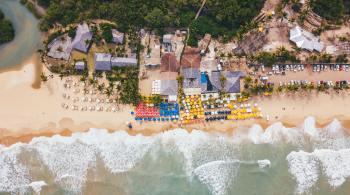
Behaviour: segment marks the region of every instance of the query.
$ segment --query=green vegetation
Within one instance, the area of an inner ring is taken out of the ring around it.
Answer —
[[[66,26],[72,23],[95,19],[106,19],[118,23],[118,30],[125,32],[131,27],[135,27],[138,29],[146,27],[157,30],[157,29],[161,30],[165,27],[182,27],[188,25],[190,21],[187,21],[188,16],[194,16],[197,9],[199,8],[200,0],[190,0],[182,1],[169,0],[165,1],[161,0],[104,0],[74,0],[76,1],[66,0],[56,1],[51,0],[46,14],[41,23],[41,30],[47,30],[52,27],[53,24],[58,23]]]
[[[67,26],[68,24],[94,19],[105,19],[110,20],[118,24],[118,29],[125,32],[133,26],[137,29],[146,28],[154,30],[159,34],[163,34],[166,28],[182,28],[190,26],[193,32],[193,37],[189,39],[195,40],[206,33],[210,33],[215,37],[221,36],[224,37],[232,37],[241,26],[250,22],[260,11],[264,3],[264,0],[207,0],[206,4],[197,20],[193,21],[197,11],[201,4],[201,0],[117,0],[77,0],[73,1],[69,0],[56,1],[40,0],[47,2],[48,8],[47,12],[41,23],[41,30],[48,30],[53,24],[58,23]]]
[[[287,50],[283,47],[282,47],[277,50],[277,51],[272,53],[270,52],[261,52],[255,56],[254,55],[254,60],[258,62],[259,63],[266,65],[264,66],[269,66],[269,67],[276,63],[284,63],[288,62],[293,63],[300,62],[300,61],[296,56],[295,52],[289,51]]]
[[[40,77],[42,82],[47,82],[48,78],[44,73],[41,73]]]
[[[36,0],[39,5],[46,8],[50,5],[51,0]]]
[[[308,57],[307,60],[308,62],[315,63],[347,63],[347,56],[346,54],[342,55],[339,55],[334,59],[332,55],[324,53],[320,53],[322,54],[315,55],[315,54]]]
[[[41,17],[40,13],[36,10],[35,5],[31,2],[27,0],[20,0],[20,3],[27,7],[27,8],[36,18],[40,19]]]
[[[138,72],[139,74],[138,68],[130,67],[115,67],[111,70],[113,71],[106,72],[106,76],[110,83],[115,83],[119,94],[120,101],[124,104],[131,104],[136,105],[140,102],[141,97],[139,93],[138,80]]]
[[[0,11],[0,20],[2,20],[6,17],[5,16],[1,10]]]
[[[73,41],[74,37],[75,39],[77,27],[70,27],[68,31],[68,35]]]
[[[344,6],[344,13],[348,15],[350,14],[350,0],[343,0]]]
[[[234,36],[241,37],[245,33],[252,29],[257,27],[257,24],[252,20],[260,11],[264,3],[264,0],[249,0],[251,1],[243,0],[212,0],[208,1],[200,17],[196,20],[190,25],[190,31],[191,33],[188,42],[189,46],[196,46],[197,40],[202,37],[207,33],[209,33],[215,38],[221,37],[223,42],[227,41]]]
[[[15,36],[15,32],[12,24],[9,20],[5,19],[5,16],[1,10],[0,11],[0,44],[1,44],[12,41],[13,40]]]
[[[48,36],[47,40],[46,41],[47,44],[51,43],[53,40],[66,33],[64,32],[60,31],[62,30],[57,30],[59,31],[54,32]]]
[[[347,63],[348,62],[347,55],[345,54],[344,54],[337,56],[337,58],[335,60],[336,63]]]
[[[103,39],[108,43],[112,43],[113,39],[112,30],[114,28],[116,28],[116,26],[112,24],[106,23],[101,23],[99,26],[99,27],[102,32],[101,34]]]
[[[349,4],[349,2],[342,0],[311,0],[310,4],[312,9],[314,12],[328,20],[334,21],[338,21],[341,20],[345,12],[345,9],[344,2],[348,2],[346,3]],[[349,9],[348,7],[347,10]]]

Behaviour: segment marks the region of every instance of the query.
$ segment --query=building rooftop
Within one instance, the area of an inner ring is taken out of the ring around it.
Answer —
[[[184,78],[183,88],[201,88],[200,84],[201,74],[198,68],[185,68],[183,69],[182,70],[182,74]]]
[[[48,46],[49,50],[47,55],[51,57],[56,59],[69,60],[72,48],[71,47],[72,42],[70,37],[66,35],[63,35],[53,40]]]
[[[161,80],[160,94],[163,95],[171,96],[172,95],[177,95],[178,93],[178,81],[176,80]]]
[[[200,54],[200,50],[197,48],[195,48],[187,47],[184,52],[181,61],[181,66],[184,68],[199,68],[200,66],[201,58]]]
[[[77,61],[75,64],[75,69],[80,70],[84,70],[85,68],[85,62],[83,61]]]
[[[105,71],[110,70],[111,70],[111,54],[105,53],[96,53],[94,54],[95,70]]]
[[[89,49],[90,45],[90,42],[92,38],[92,34],[89,29],[88,25],[85,23],[81,24],[79,24],[77,28],[76,35],[72,43],[72,48],[82,52],[87,53]]]
[[[162,72],[178,72],[179,70],[179,64],[176,59],[176,55],[175,57],[174,53],[166,53],[162,56],[161,61],[161,65],[160,67]]]
[[[222,90],[221,79],[222,76],[224,76],[226,80],[225,81],[224,88],[223,90],[228,93],[240,93],[240,80],[244,75],[244,73],[240,71],[232,72],[227,71],[223,72],[217,71],[212,71],[209,77],[210,83],[212,86],[211,90],[210,88],[209,90],[209,86],[206,91],[209,92],[217,92],[221,90]]]
[[[120,66],[118,67],[127,66],[136,66],[137,64],[137,59],[133,58],[116,57],[115,57],[112,57],[111,60],[111,66]]]
[[[303,49],[305,49],[309,51],[315,51],[313,50],[320,52],[324,49],[324,44],[315,36],[311,33],[305,30],[298,26],[296,26],[290,30],[290,40],[296,44],[299,47]]]
[[[171,44],[171,42],[173,35],[171,34],[167,34],[163,35],[163,43],[167,43]]]
[[[112,29],[113,42],[114,42],[118,44],[122,44],[124,40],[124,33],[122,33],[115,29]]]

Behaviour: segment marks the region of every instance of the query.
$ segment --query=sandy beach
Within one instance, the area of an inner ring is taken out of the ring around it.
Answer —
[[[127,129],[126,122],[132,122],[134,128],[128,132],[134,134],[140,133],[147,135],[179,127],[175,124],[165,124],[153,123],[136,124],[132,119],[130,113],[132,106],[120,106],[119,112],[110,112],[84,111],[65,109],[61,106],[64,101],[62,94],[65,88],[62,87],[63,81],[57,74],[53,78],[49,78],[47,82],[38,87],[39,76],[41,69],[35,57],[31,57],[21,69],[7,70],[4,72],[0,73],[0,89],[1,93],[0,100],[0,144],[9,145],[18,141],[27,142],[33,137],[42,135],[49,136],[59,133],[63,135],[68,135],[72,132],[85,131],[91,128],[104,128],[110,131],[121,130]],[[311,94],[297,93],[293,95],[275,95],[272,97],[259,97],[252,100],[252,102],[257,102],[262,109],[264,116],[269,116],[269,121],[264,120],[230,121],[201,124],[188,125],[183,127],[190,131],[194,129],[200,129],[206,131],[215,131],[228,133],[232,134],[235,128],[244,126],[249,127],[254,124],[258,123],[264,128],[275,122],[281,122],[287,126],[299,126],[307,116],[314,116],[320,126],[326,125],[335,118],[343,122],[344,127],[350,127],[350,109],[348,109],[350,98],[350,94],[346,92],[328,94],[315,92]],[[46,68],[42,68],[46,75],[52,74]]]

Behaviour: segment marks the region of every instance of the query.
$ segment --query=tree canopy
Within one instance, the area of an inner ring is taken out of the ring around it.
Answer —
[[[11,22],[9,20],[5,19],[5,17],[2,11],[0,9],[0,44],[2,44],[13,40],[15,36],[15,32]]]
[[[328,20],[332,20],[334,21],[339,20],[343,17],[345,9],[344,6],[344,2],[349,0],[311,0],[311,6],[314,12]]]
[[[2,11],[0,9],[0,20],[3,20],[5,16],[4,15]]]
[[[42,30],[48,30],[54,24],[60,24],[65,26],[71,23],[92,19],[105,19],[110,20],[118,25],[118,29],[125,32],[131,27],[142,28],[148,28],[154,30],[160,34],[167,28],[182,28],[190,26],[193,21],[193,26],[196,30],[196,36],[201,36],[207,33],[211,33],[214,37],[221,36],[232,36],[240,26],[249,22],[260,12],[265,0],[208,0],[199,17],[194,23],[193,20],[201,5],[201,0],[49,0],[39,0],[45,2],[49,2],[47,12],[41,23]]]

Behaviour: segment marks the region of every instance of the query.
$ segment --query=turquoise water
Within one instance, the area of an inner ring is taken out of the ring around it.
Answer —
[[[41,44],[41,35],[38,29],[38,20],[23,6],[19,2],[19,0],[0,0],[0,8],[4,13],[7,18],[11,21],[15,29],[15,39],[11,42],[4,44],[0,46],[0,68],[7,68],[17,66],[30,57],[40,48]]]
[[[113,133],[100,129],[92,129],[86,133],[76,133],[69,137],[55,136],[51,138],[42,137],[36,138],[27,144],[18,144],[7,147],[0,147],[0,192],[14,194],[30,194],[34,192],[45,194],[115,194],[140,195],[149,194],[170,195],[174,194],[197,195],[223,195],[260,194],[264,195],[277,194],[349,194],[350,160],[350,139],[341,126],[339,122],[335,120],[327,127],[323,129],[316,129],[314,118],[309,118],[297,128],[285,128],[282,124],[277,123],[264,130],[257,125],[250,128],[243,128],[239,130],[232,136],[194,131],[190,133],[181,129],[176,129],[149,137],[139,136],[131,136],[123,131]]]

